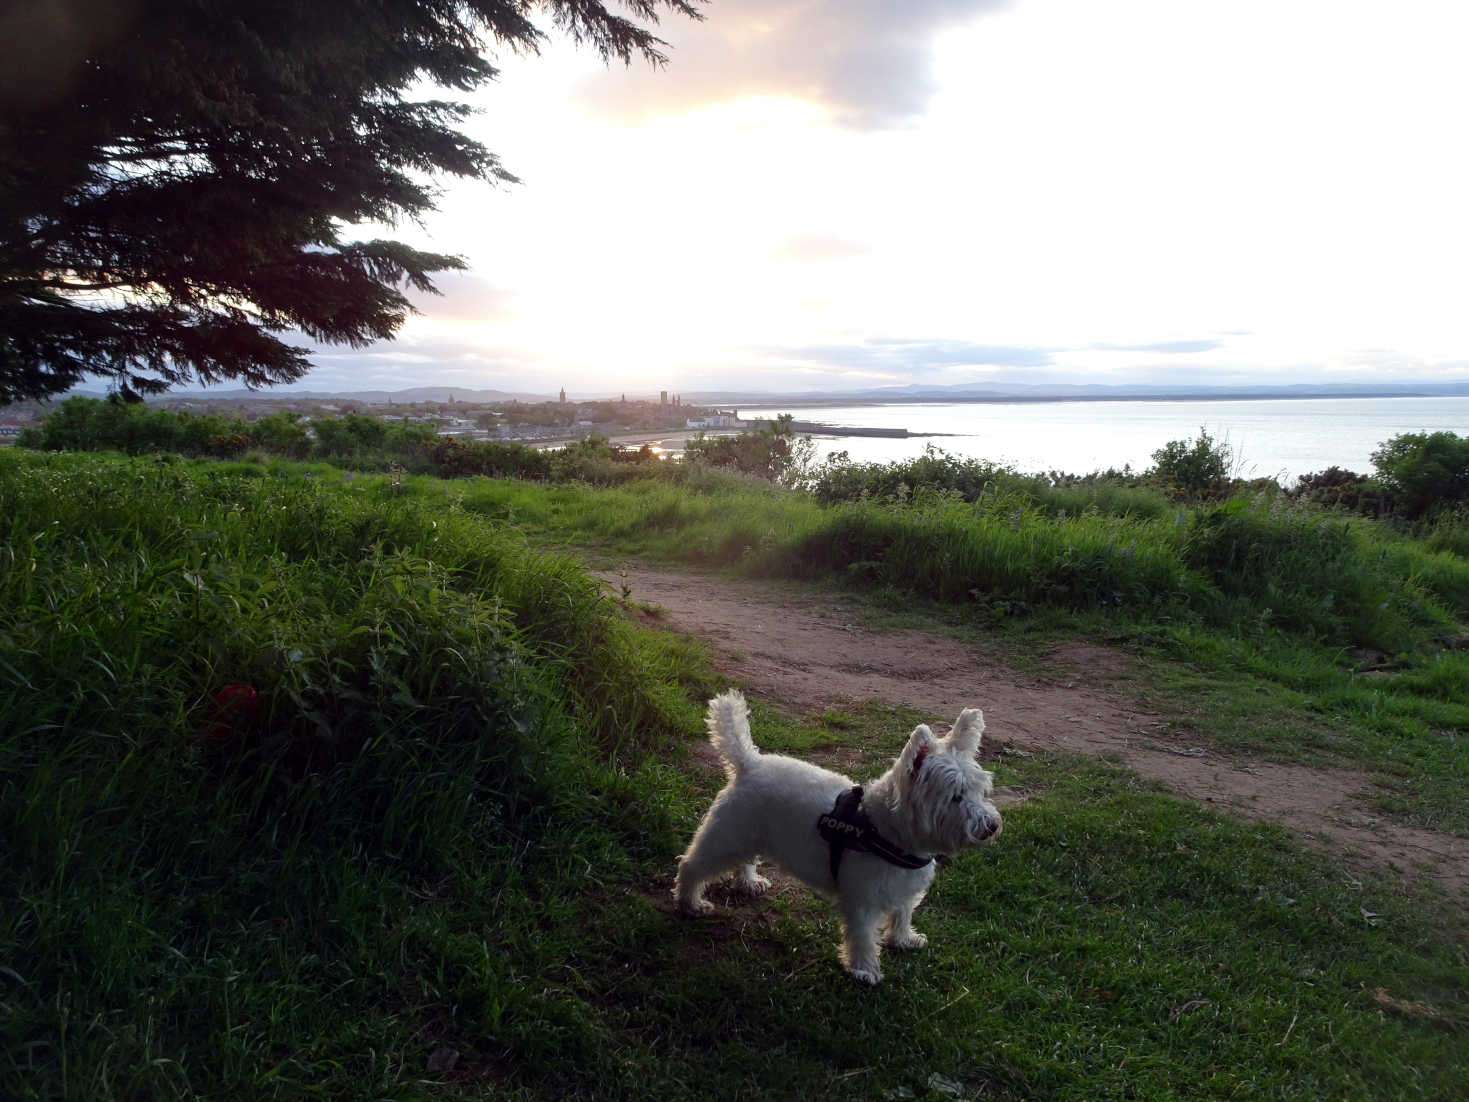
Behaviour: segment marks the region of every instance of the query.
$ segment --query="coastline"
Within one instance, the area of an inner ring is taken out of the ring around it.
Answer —
[[[737,435],[747,430],[743,427],[736,428],[643,430],[635,432],[611,434],[606,437],[610,445],[625,447],[636,447],[646,444],[668,451],[681,451],[688,440],[698,435],[713,436]],[[558,448],[587,439],[588,433],[583,432],[554,438],[519,442],[538,449]]]

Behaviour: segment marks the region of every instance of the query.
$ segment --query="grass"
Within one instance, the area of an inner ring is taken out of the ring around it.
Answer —
[[[1460,796],[1469,778],[1469,652],[1444,645],[1469,615],[1469,561],[1361,518],[1352,519],[1274,499],[1238,500],[1209,509],[1063,515],[1011,495],[971,503],[920,493],[903,505],[865,501],[824,506],[807,497],[705,473],[683,486],[662,479],[606,489],[476,480],[464,486],[464,509],[517,527],[537,540],[594,545],[600,553],[643,556],[765,577],[844,585],[899,609],[922,603],[924,614],[992,647],[998,634],[1012,652],[1032,639],[1088,634],[1129,647],[1146,661],[1135,685],[1221,746],[1262,757],[1333,762],[1373,771],[1385,787],[1378,807],[1413,823],[1469,834],[1469,810]]]
[[[453,1033],[466,1004],[493,1018],[504,1050],[541,1037],[546,1021],[528,1014],[521,984],[555,962],[536,949],[549,884],[590,863],[617,875],[638,855],[672,846],[678,801],[666,767],[651,751],[691,723],[690,685],[707,687],[698,655],[672,639],[635,631],[575,562],[532,552],[478,521],[411,500],[387,479],[351,480],[299,470],[62,455],[42,460],[3,453],[4,572],[0,619],[0,837],[7,839],[0,958],[6,961],[1,1078],[23,1094],[99,1097],[248,1091],[356,1094],[363,1081],[399,1082],[404,1048],[437,1023]],[[513,948],[464,972],[454,958],[486,938]],[[255,710],[221,705],[221,690],[236,683],[256,690]]]
[[[1469,562],[1360,518],[1351,520],[1279,499],[1235,500],[1217,507],[1169,510],[1165,515],[1103,512],[1057,513],[1015,492],[984,496],[972,503],[946,494],[918,492],[902,503],[863,500],[827,505],[759,483],[694,471],[681,483],[655,478],[608,488],[473,479],[464,490],[464,508],[544,537],[598,544],[613,552],[739,569],[749,574],[810,580],[843,579],[864,587],[892,587],[976,614],[1025,615],[1045,608],[1115,610],[1135,618],[1190,619],[1232,634],[1282,632],[1329,646],[1369,646],[1392,653],[1428,647],[1469,614]]]
[[[1001,843],[948,867],[918,917],[931,948],[889,960],[884,986],[862,991],[839,972],[833,914],[804,894],[780,893],[702,923],[672,915],[666,896],[674,858],[720,780],[690,760],[703,701],[718,684],[699,650],[651,628],[562,551],[571,541],[807,578],[840,562],[878,564],[838,575],[913,603],[946,575],[908,584],[891,547],[966,546],[961,520],[996,534],[1007,521],[935,499],[882,519],[869,503],[832,507],[711,476],[613,489],[351,475],[323,466],[0,452],[0,1021],[0,1095],[23,1098],[352,1097],[857,1097],[1442,1098],[1469,1092],[1469,964],[1461,915],[1441,899],[1300,853],[1284,835],[1176,800],[1114,765],[1053,755],[1001,760],[998,779],[1037,793],[1012,813]],[[1310,630],[1260,622],[1258,592],[1226,593],[1189,559],[1188,527],[1168,517],[1051,519],[1079,577],[1134,568],[1102,535],[1128,533],[1178,585],[1166,602],[1071,604],[1081,589],[994,589],[949,604],[960,623],[1020,640],[1077,626],[1126,641],[1174,679],[1149,690],[1192,700],[1217,737],[1282,753],[1352,754],[1402,765],[1401,814],[1460,829],[1464,669],[1456,652],[1408,651],[1379,676],[1360,677]],[[877,705],[803,718],[757,710],[759,741],[864,774],[881,767],[917,714]],[[1419,570],[1396,607],[1415,647],[1453,620],[1454,563],[1354,528],[1343,544]],[[839,521],[883,554],[868,561],[828,535]],[[1276,720],[1254,731],[1234,703],[1253,695]],[[1015,530],[1035,537],[1040,567],[1042,522],[1022,513]],[[244,683],[257,692],[253,710],[223,690]],[[800,560],[825,540],[835,558]]]
[[[1469,1075],[1460,1034],[1420,1015],[1389,1013],[1385,997],[1463,1017],[1464,950],[1409,897],[1362,888],[1323,863],[1298,856],[1278,831],[1241,824],[1167,796],[1106,764],[1051,756],[1003,768],[1000,779],[1036,788],[1038,797],[1013,813],[1002,842],[945,869],[917,919],[932,940],[922,953],[889,957],[883,986],[869,993],[841,980],[835,962],[836,922],[800,894],[739,903],[709,921],[675,921],[654,901],[634,896],[620,908],[621,936],[570,967],[581,984],[609,995],[607,1095],[643,1092],[685,1096],[943,1097],[953,1084],[963,1096],[1011,1098],[1444,1098],[1461,1093]],[[574,1093],[584,1081],[568,1068],[552,1087]]]

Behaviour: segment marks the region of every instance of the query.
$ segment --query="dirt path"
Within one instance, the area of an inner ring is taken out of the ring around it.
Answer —
[[[1371,810],[1371,778],[1356,772],[1233,759],[1203,747],[1180,745],[1161,734],[1165,720],[1091,681],[1125,667],[1131,659],[1119,652],[1084,644],[1065,645],[1048,656],[1042,673],[1029,676],[977,656],[952,638],[913,631],[878,633],[862,629],[852,608],[828,597],[793,597],[757,582],[727,580],[704,575],[630,568],[603,574],[616,588],[629,587],[631,600],[661,606],[671,627],[706,639],[720,669],[747,681],[755,692],[775,703],[808,712],[868,699],[909,705],[938,719],[952,718],[963,707],[978,705],[986,711],[986,745],[1010,744],[1030,752],[1059,751],[1115,756],[1135,770],[1180,794],[1249,818],[1278,821],[1312,844],[1344,854],[1350,867],[1364,876],[1388,871],[1430,878],[1451,894],[1469,897],[1469,840],[1390,822]]]

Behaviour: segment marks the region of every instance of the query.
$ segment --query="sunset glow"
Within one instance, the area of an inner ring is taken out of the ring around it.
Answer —
[[[1152,0],[1042,0],[894,5],[715,3],[704,23],[666,22],[672,62],[662,71],[608,69],[561,43],[539,58],[509,58],[471,127],[524,182],[506,189],[455,183],[423,232],[397,227],[417,243],[466,255],[473,271],[443,282],[397,341],[359,352],[325,348],[305,386],[448,384],[597,395],[624,390],[838,390],[903,382],[1306,382],[1469,378],[1469,326],[1465,317],[1469,166],[1456,123],[1469,83],[1457,53],[1469,19],[1458,6],[1415,0],[1395,5],[1243,2],[1205,7]]]

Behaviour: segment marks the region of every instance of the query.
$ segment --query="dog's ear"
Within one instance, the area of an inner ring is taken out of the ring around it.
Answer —
[[[896,767],[898,775],[905,783],[910,782],[922,767],[927,755],[936,747],[937,741],[928,725],[919,724],[912,732],[903,750],[898,759]]]
[[[982,710],[976,708],[964,709],[956,719],[948,739],[951,748],[958,752],[969,754],[978,753],[985,726]]]

